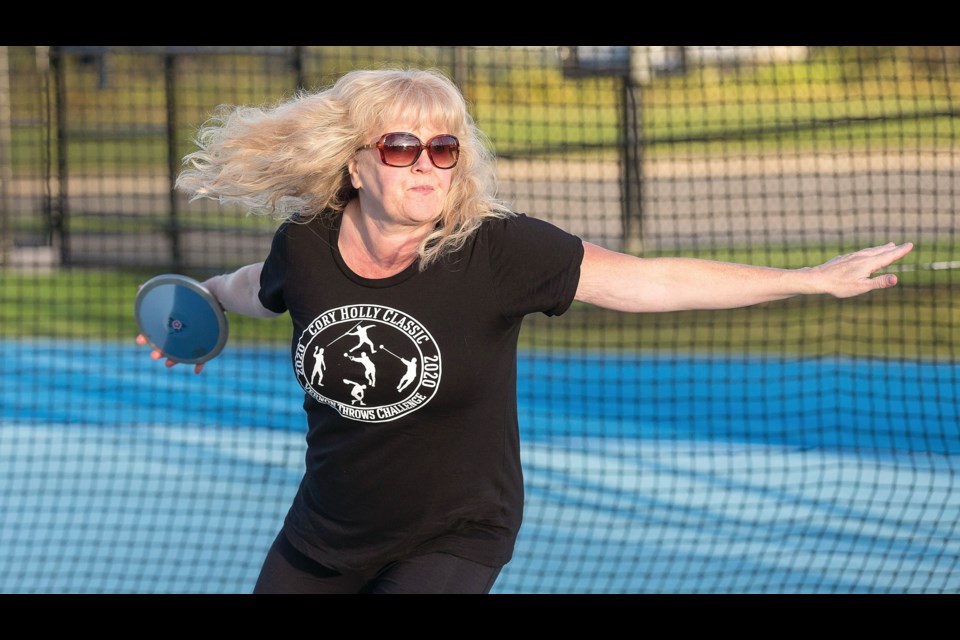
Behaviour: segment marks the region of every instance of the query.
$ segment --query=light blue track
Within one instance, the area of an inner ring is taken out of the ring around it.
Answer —
[[[952,592],[960,590],[960,488],[957,483],[960,365],[877,360],[725,358],[579,354],[569,355],[521,353],[519,397],[527,494],[526,518],[516,553],[494,589],[500,592]],[[247,592],[302,475],[303,439],[302,394],[294,381],[287,351],[231,347],[198,377],[183,365],[167,372],[135,346],[66,341],[0,341],[0,592]]]

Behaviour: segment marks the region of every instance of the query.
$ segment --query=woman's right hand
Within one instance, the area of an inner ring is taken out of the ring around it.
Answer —
[[[161,360],[165,355],[158,349],[152,349],[150,356],[153,360]],[[147,339],[143,334],[138,334],[136,338],[137,345],[145,345],[149,344]],[[167,357],[165,365],[168,369],[179,363],[177,361]],[[194,369],[195,374],[200,374],[203,368],[203,363],[198,363]],[[140,283],[138,290],[142,288],[144,285]]]
[[[158,349],[152,349],[150,356],[153,360],[159,360],[164,358],[164,354]],[[145,345],[149,344],[145,336],[139,334],[136,339],[137,344],[141,345]],[[169,368],[179,363],[171,358],[167,358],[164,365]],[[194,368],[194,374],[200,374],[204,366],[204,363],[197,363]]]

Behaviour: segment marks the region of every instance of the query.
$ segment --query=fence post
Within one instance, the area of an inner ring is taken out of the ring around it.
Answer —
[[[70,266],[68,191],[68,164],[67,101],[65,58],[62,46],[50,46],[50,60],[53,71],[55,87],[54,91],[55,101],[57,168],[56,178],[58,185],[55,207],[51,201],[51,242],[55,245],[59,241],[60,255],[60,264],[66,267]]]
[[[642,115],[642,85],[648,82],[650,71],[648,47],[629,47],[629,71],[623,78],[622,101],[621,179],[623,250],[629,253],[640,254],[643,250],[643,152]]]
[[[452,56],[453,60],[452,69],[453,80],[460,90],[465,93],[468,79],[468,51],[466,46],[452,46]]]
[[[168,233],[170,241],[172,269],[176,272],[181,272],[183,263],[180,228],[178,214],[178,202],[175,185],[179,164],[177,149],[176,89],[176,54],[168,51],[164,56],[164,67],[166,110],[166,127],[168,170],[169,218]]]
[[[305,83],[303,68],[304,47],[300,46],[296,46],[292,48],[292,62],[295,74],[296,92],[304,91]]]
[[[13,243],[13,234],[10,222],[9,199],[9,190],[12,177],[12,152],[11,148],[12,140],[11,128],[12,123],[9,60],[7,46],[0,46],[0,266],[6,267],[11,262]]]

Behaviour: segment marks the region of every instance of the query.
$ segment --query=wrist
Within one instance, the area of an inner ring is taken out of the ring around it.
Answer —
[[[218,301],[223,307],[223,290],[224,280],[226,276],[221,274],[212,277],[202,282],[201,285],[207,289]]]
[[[825,292],[819,272],[815,269],[810,267],[803,267],[789,271],[793,280],[792,284],[797,294],[806,295],[812,295],[821,294]]]

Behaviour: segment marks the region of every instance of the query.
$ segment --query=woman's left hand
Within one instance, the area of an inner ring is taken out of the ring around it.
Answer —
[[[820,292],[840,298],[853,297],[875,289],[894,287],[898,283],[897,275],[885,274],[871,279],[872,274],[883,269],[908,254],[913,248],[912,243],[896,244],[892,242],[885,245],[866,248],[850,254],[838,256],[818,266],[810,268],[811,275],[816,275],[817,288]]]

